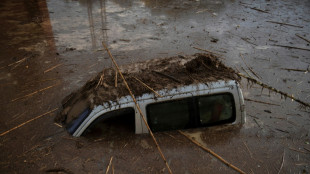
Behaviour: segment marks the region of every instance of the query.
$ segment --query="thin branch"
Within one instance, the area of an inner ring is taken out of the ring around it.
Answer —
[[[308,72],[308,70],[298,69],[282,68],[279,69],[290,71],[294,71],[306,73]]]
[[[56,108],[52,110],[40,115],[25,122],[19,125],[4,132],[0,134],[0,137],[14,130],[27,124],[43,116],[53,112],[59,109],[57,108]]]
[[[192,142],[198,146],[212,155],[221,161],[226,165],[230,167],[238,172],[242,174],[245,174],[245,172],[235,166],[228,162],[224,159],[211,150],[206,147],[202,145],[201,144],[190,137],[183,132],[181,131],[178,132],[183,135]]]
[[[62,65],[63,64],[59,64],[57,65],[52,67],[44,71],[44,73],[46,73]]]
[[[210,51],[209,50],[196,47],[193,46],[192,48],[203,51],[208,52],[208,53],[216,55],[221,57],[224,55],[221,55],[221,54]]]
[[[285,47],[283,48],[293,49],[297,49],[301,50],[310,51],[310,49],[306,48],[295,47],[293,46],[279,45],[275,44],[271,46]]]
[[[286,93],[272,87],[257,80],[253,78],[252,78],[240,73],[237,73],[237,75],[238,75],[261,86],[264,88],[266,88],[270,90],[280,94],[293,100],[305,106],[310,107],[310,104],[302,101],[296,98],[292,95],[290,95]]]
[[[152,72],[153,72],[160,75],[175,81],[175,82],[182,83],[181,81],[169,75],[156,71],[152,70]]]
[[[280,168],[278,172],[278,174],[280,173],[283,167],[284,163],[284,161],[285,151],[283,151],[282,161],[281,164]]]
[[[113,156],[110,158],[109,164],[106,170],[106,173],[104,174],[108,174],[111,164],[112,164]]]
[[[251,72],[259,79],[261,79],[261,77],[256,73],[254,71],[251,67],[249,67],[245,61],[245,60],[242,54],[240,52],[240,55],[244,63]]]
[[[295,34],[296,36],[304,40],[309,43],[310,43],[310,40],[307,39],[297,34]]]
[[[115,88],[117,88],[117,80],[118,76],[117,69],[115,69]]]
[[[246,98],[243,100],[255,102],[257,103],[261,103],[264,104],[278,106],[282,106],[280,105],[271,103],[260,101],[247,98]]]
[[[163,97],[162,96],[149,86],[137,78],[136,77],[132,77],[143,85],[154,93],[159,97]]]
[[[11,102],[13,102],[24,98],[29,97],[33,95],[43,91],[49,89],[58,85],[57,83],[56,85],[52,85],[42,89],[38,90],[34,92],[21,97],[16,98],[11,100]]]
[[[168,163],[160,148],[158,143],[151,130],[146,120],[144,115],[141,110],[140,107],[137,102],[128,84],[120,70],[120,69],[112,55],[107,46],[102,42],[103,47],[105,48],[108,53],[110,58],[117,69],[119,73],[119,74],[123,80],[123,81],[131,96],[139,112],[141,117],[145,124],[156,146],[170,174],[172,174],[172,172]]]
[[[294,27],[303,28],[303,26],[300,26],[286,23],[279,22],[273,21],[267,21],[265,22],[273,23],[277,24],[290,26]]]

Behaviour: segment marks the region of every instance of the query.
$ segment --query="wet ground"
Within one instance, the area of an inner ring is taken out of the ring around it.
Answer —
[[[53,111],[0,137],[0,173],[40,173],[56,171],[67,173],[105,173],[111,156],[113,156],[112,169],[117,173],[168,173],[149,135],[135,135],[130,132],[115,131],[99,139],[74,138],[69,135],[58,125],[54,124],[53,120],[63,98],[83,85],[86,81],[111,64],[100,43],[106,42],[120,65],[160,57],[190,54],[200,52],[192,47],[207,49],[222,54],[226,64],[246,74],[247,64],[259,75],[261,81],[304,101],[310,104],[310,75],[306,72],[310,64],[310,43],[300,37],[310,40],[310,2],[306,0],[296,2],[292,0],[284,1],[163,1],[82,0],[78,1],[62,0],[39,1],[35,0],[22,1],[14,0],[2,0],[0,4],[0,44],[0,82],[1,111],[0,134],[31,119],[48,112]],[[220,130],[213,128],[193,130],[189,134],[227,160],[247,173],[277,173],[281,169],[280,173],[310,173],[310,111],[295,102],[255,85],[251,85],[244,79],[242,86],[246,100],[247,122],[243,127]],[[212,156],[196,146],[178,132],[155,133],[155,135],[174,173],[230,173],[234,171]],[[291,46],[304,49],[289,49],[275,45]],[[280,25],[269,21],[286,23],[292,25]]]

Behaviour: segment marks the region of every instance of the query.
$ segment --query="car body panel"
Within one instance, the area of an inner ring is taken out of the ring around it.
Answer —
[[[137,102],[140,107],[142,112],[146,118],[147,121],[146,113],[146,109],[147,105],[160,102],[168,101],[190,97],[197,96],[218,94],[225,93],[229,93],[233,95],[236,111],[236,120],[232,124],[241,124],[245,123],[246,114],[244,110],[244,101],[242,93],[238,83],[234,80],[224,81],[219,81],[215,82],[203,83],[182,86],[171,89],[165,89],[157,91],[162,97],[157,97],[152,93],[143,94],[143,95],[136,98]],[[121,97],[121,98],[114,102],[112,101],[103,103],[102,105],[95,106],[87,117],[74,132],[73,135],[77,137],[81,135],[92,122],[102,115],[111,111],[119,109],[131,107],[135,110],[135,133],[138,134],[147,133],[149,132],[139,113],[136,108],[135,104],[130,96]]]

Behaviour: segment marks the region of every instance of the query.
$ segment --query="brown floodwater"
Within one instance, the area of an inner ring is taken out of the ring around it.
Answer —
[[[203,48],[222,55],[225,64],[245,74],[250,73],[248,66],[257,74],[259,80],[310,104],[310,77],[308,72],[310,63],[310,4],[309,0],[265,1],[183,0],[179,1],[151,0],[16,0],[1,0],[0,5],[0,86],[1,108],[0,134],[45,113],[42,117],[0,136],[0,173],[42,173],[46,172],[81,173],[105,173],[111,157],[113,156],[111,171],[118,173],[168,173],[154,143],[149,135],[136,135],[114,126],[107,134],[95,139],[87,137],[73,138],[60,125],[54,124],[54,119],[61,105],[62,99],[82,86],[104,68],[112,67],[111,61],[101,45],[102,41],[106,43],[119,64],[127,64],[162,57],[186,55],[202,52],[192,47]],[[243,80],[241,84],[246,103],[247,121],[242,127],[220,128],[214,127],[186,131],[188,135],[247,173],[284,173],[310,173],[310,111],[296,102]],[[192,143],[177,131],[154,133],[173,173],[231,173],[236,172]],[[280,47],[275,45],[281,45],[302,48],[305,50]],[[281,25],[269,21],[286,23]]]

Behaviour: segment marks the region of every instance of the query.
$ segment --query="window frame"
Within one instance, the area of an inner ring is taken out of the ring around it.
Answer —
[[[147,104],[145,108],[146,112],[147,121],[149,125],[151,130],[154,132],[162,132],[166,131],[177,130],[178,129],[172,129],[161,131],[162,130],[157,131],[152,128],[152,124],[150,124],[150,123],[152,119],[150,116],[150,112],[149,108],[150,106],[159,104],[166,103],[183,100],[186,100],[189,110],[189,116],[190,120],[189,121],[189,125],[185,129],[197,128],[202,127],[208,127],[212,126],[225,124],[230,123],[232,123],[236,121],[236,105],[235,101],[234,96],[232,93],[228,92],[222,92],[224,93],[210,94],[195,96],[191,96],[172,100],[168,100],[160,102],[151,103]],[[233,105],[232,111],[232,115],[229,119],[217,121],[217,122],[202,124],[200,120],[200,115],[199,104],[198,102],[200,97],[207,97],[216,96],[218,95],[229,95],[231,99],[232,107]]]

